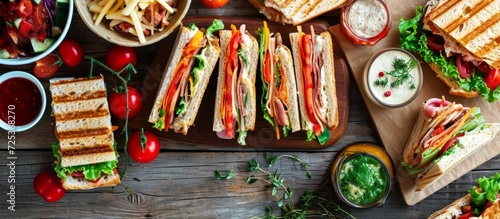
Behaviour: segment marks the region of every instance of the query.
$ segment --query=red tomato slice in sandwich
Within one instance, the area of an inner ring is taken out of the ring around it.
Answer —
[[[493,90],[497,88],[500,84],[500,69],[492,69],[489,73],[484,79],[485,82],[487,86],[490,90]]]

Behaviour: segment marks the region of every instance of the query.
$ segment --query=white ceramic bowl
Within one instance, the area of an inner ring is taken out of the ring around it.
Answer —
[[[11,71],[0,75],[0,84],[9,79],[16,78],[23,78],[28,80],[32,82],[38,89],[41,95],[41,100],[40,109],[32,109],[35,110],[40,110],[36,116],[32,121],[25,125],[19,126],[15,126],[15,129],[13,130],[10,125],[5,122],[0,118],[0,127],[8,131],[12,131],[19,132],[24,131],[29,129],[39,122],[43,115],[46,107],[46,96],[45,91],[40,81],[35,77],[31,74],[21,71]],[[11,110],[15,112],[16,105],[14,105]],[[21,116],[16,114],[15,114],[15,116]]]
[[[29,64],[34,62],[46,56],[55,50],[66,36],[69,30],[72,20],[74,8],[74,0],[68,0],[69,5],[68,12],[68,17],[65,25],[62,30],[62,32],[48,49],[41,53],[39,53],[33,56],[23,57],[14,58],[10,59],[6,59],[0,58],[0,64],[7,65],[20,65]]]

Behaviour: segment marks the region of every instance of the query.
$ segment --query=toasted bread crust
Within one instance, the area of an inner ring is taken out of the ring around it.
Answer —
[[[441,80],[450,88],[449,93],[450,95],[459,96],[467,98],[473,98],[479,96],[479,94],[476,90],[470,91],[466,91],[461,88],[458,84],[457,82],[450,78],[446,77],[440,69],[439,66],[433,63],[429,63],[430,68],[435,72],[437,77]]]
[[[471,204],[471,197],[468,193],[467,195],[463,197],[458,199],[452,203],[442,209],[435,212],[428,217],[428,219],[450,219],[455,218],[459,215],[460,215],[462,211],[462,207]]]

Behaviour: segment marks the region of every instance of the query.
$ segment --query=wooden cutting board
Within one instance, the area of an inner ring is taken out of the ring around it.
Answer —
[[[142,89],[144,110],[137,116],[129,121],[129,128],[134,129],[144,128],[154,132],[158,137],[198,145],[203,145],[226,146],[230,147],[239,146],[235,139],[227,140],[220,139],[212,129],[217,78],[217,73],[218,65],[216,65],[214,72],[211,76],[209,84],[205,93],[193,126],[189,128],[187,135],[176,133],[171,130],[167,132],[161,132],[152,128],[152,124],[147,122],[152,107],[154,102],[159,84],[166,66],[167,61],[171,52],[177,33],[177,31],[160,43],[157,53],[144,80]],[[306,131],[295,132],[285,138],[282,135],[280,140],[276,140],[274,131],[263,118],[260,106],[261,89],[260,72],[257,72],[256,86],[257,98],[257,117],[254,131],[250,131],[246,139],[246,147],[263,148],[281,148],[314,149],[329,147],[335,144],[343,134],[347,125],[349,110],[349,76],[347,67],[339,48],[335,42],[334,45],[335,60],[334,60],[337,94],[339,105],[339,126],[330,132],[331,137],[324,145],[320,145],[316,140],[312,141],[306,141]],[[230,24],[234,24],[238,27],[242,24],[246,24],[248,31],[257,37],[256,30],[263,25],[263,19],[238,17],[216,17],[225,23],[225,29],[230,29]],[[284,44],[290,46],[289,42],[288,33],[296,32],[296,27],[289,25],[284,25],[267,21],[271,32],[280,32],[283,37]],[[215,17],[186,17],[182,22],[185,26],[192,22],[199,27],[208,27],[212,22]],[[327,21],[315,20],[303,24],[304,30],[309,33],[309,26],[313,25],[316,33],[327,31],[330,25]]]
[[[411,103],[403,107],[392,109],[382,108],[371,102],[362,89],[360,89],[382,143],[395,164],[397,177],[404,200],[409,205],[414,205],[432,194],[500,153],[500,137],[498,136],[476,153],[467,158],[453,168],[441,178],[422,191],[415,191],[414,179],[405,172],[401,164],[402,158],[402,152],[412,129],[423,102],[429,98],[445,96],[447,100],[462,104],[469,107],[476,106],[480,108],[486,122],[492,123],[500,121],[500,115],[498,111],[500,107],[500,101],[489,103],[481,97],[470,99],[449,95],[447,86],[437,78],[435,74],[425,62],[421,60],[421,65],[424,72],[424,84],[418,97]],[[396,0],[387,0],[392,16],[392,26],[388,36],[374,46],[352,45],[340,31],[340,26],[336,25],[330,28],[330,32],[334,35],[343,51],[356,83],[362,88],[362,76],[364,67],[371,56],[382,49],[390,47],[399,47],[399,36],[398,27],[401,18],[408,19],[415,17],[415,9],[417,5],[424,5],[426,0],[400,2]],[[448,203],[443,203],[444,208]],[[468,194],[464,189],[464,194]]]

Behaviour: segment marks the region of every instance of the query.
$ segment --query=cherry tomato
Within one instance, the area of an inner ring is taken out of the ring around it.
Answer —
[[[124,92],[120,94],[113,90],[110,95],[110,110],[117,118],[122,119],[126,119],[126,93]],[[129,112],[128,118],[133,118],[138,114],[142,107],[142,97],[140,93],[134,88],[127,85],[129,98],[128,99],[128,103],[130,111]]]
[[[50,202],[56,202],[64,196],[66,190],[62,186],[61,182],[54,171],[45,171],[40,173],[34,178],[33,183],[33,187],[36,193],[40,195],[45,201]]]
[[[475,66],[474,65],[472,62],[464,61],[461,55],[456,55],[456,59],[455,62],[459,73],[462,78],[466,79],[471,77],[474,71]]]
[[[47,78],[52,76],[58,69],[61,63],[61,62],[60,58],[56,55],[54,54],[50,54],[36,61],[36,64],[34,68],[34,75],[40,78]]]
[[[75,67],[79,65],[83,59],[83,50],[79,43],[77,41],[70,39],[64,39],[58,47],[57,50],[63,61],[67,66],[71,67]]]
[[[430,35],[427,37],[427,41],[429,49],[435,52],[440,52],[444,51],[444,38],[438,35],[436,35],[432,34],[434,35]]]
[[[127,145],[127,149],[130,156],[136,161],[142,163],[147,163],[152,161],[158,156],[160,149],[160,144],[158,138],[151,132],[141,130],[143,131],[138,131],[131,135],[130,139]]]
[[[220,8],[226,5],[228,1],[229,0],[201,0],[201,3],[205,5],[206,7],[213,8]]]
[[[130,47],[126,47],[118,45],[115,45],[117,46],[112,47],[108,53],[106,57],[106,65],[110,68],[117,72],[118,72],[124,68],[124,67],[130,63],[134,65],[134,67],[137,61],[137,57],[136,53],[134,49]]]
[[[491,71],[491,69],[489,65],[485,62],[481,62],[478,66],[476,66],[480,72],[487,74]]]
[[[500,84],[500,69],[491,69],[489,73],[484,79],[485,82],[487,86],[490,90],[493,90],[497,88]]]
[[[33,6],[31,2],[31,0],[20,0],[18,8],[18,15],[23,18],[25,18],[29,16],[33,11]]]

